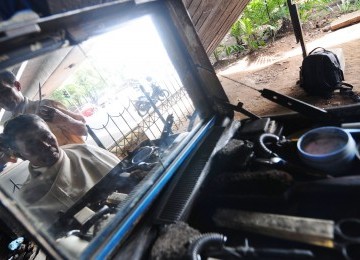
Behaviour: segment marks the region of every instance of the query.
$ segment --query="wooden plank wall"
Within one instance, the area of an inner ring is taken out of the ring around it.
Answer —
[[[232,24],[236,21],[247,4],[250,0],[182,0],[185,6],[188,11],[194,25],[204,47],[208,55],[212,53],[222,40],[231,28]]]

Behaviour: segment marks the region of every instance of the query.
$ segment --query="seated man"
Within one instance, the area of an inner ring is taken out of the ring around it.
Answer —
[[[20,190],[18,197],[32,213],[43,218],[46,216],[46,222],[56,220],[56,214],[60,211],[64,212],[68,209],[104,176],[108,173],[119,163],[119,159],[111,153],[101,148],[85,144],[70,144],[59,147],[56,138],[49,128],[45,121],[36,115],[29,114],[18,116],[10,120],[5,124],[3,138],[16,155],[25,160],[29,160],[29,168],[30,174],[28,179]],[[127,187],[127,193],[133,188],[129,177],[129,183],[124,183]]]

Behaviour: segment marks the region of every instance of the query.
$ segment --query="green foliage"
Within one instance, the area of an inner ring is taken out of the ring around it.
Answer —
[[[221,60],[220,59],[220,56],[223,51],[224,51],[224,47],[226,46],[223,45],[219,45],[214,51],[213,53],[216,60],[217,61]]]
[[[347,1],[342,2],[339,6],[338,4],[338,6],[340,10],[342,13],[346,13],[350,11],[351,9],[351,4]]]
[[[355,0],[354,3],[355,8],[356,10],[360,10],[360,0]]]
[[[214,52],[215,59],[219,59],[220,54],[224,51],[227,56],[247,50],[251,52],[257,49],[265,44],[265,41],[258,36],[256,30],[260,25],[269,24],[275,27],[277,23],[276,21],[285,17],[288,16],[287,8],[285,4],[285,0],[252,0],[245,9],[242,15],[232,26],[230,30],[230,35],[235,38],[237,44],[229,46],[219,46]]]
[[[345,0],[340,3],[342,4],[337,4],[338,7],[341,13],[347,13],[358,10],[360,9],[360,0],[351,1],[349,0]]]
[[[308,0],[298,5],[298,10],[300,18],[301,21],[304,22],[308,20],[311,14],[323,9],[325,9],[327,5],[330,1],[328,0]]]
[[[242,32],[243,30],[243,35],[242,37],[249,50],[252,51],[258,49],[259,45],[259,44],[256,37],[254,28],[253,24],[250,19],[251,18],[245,18],[240,20],[240,25]]]
[[[220,45],[214,52],[215,59],[219,59],[221,53],[225,53],[228,56],[232,54],[247,51],[253,51],[266,44],[266,40],[273,38],[282,23],[283,18],[290,19],[289,13],[286,0],[251,0],[248,4],[239,18],[232,26],[230,30],[230,35],[235,38],[237,44],[229,46]],[[328,4],[334,2],[334,0],[305,0],[296,5],[299,13],[300,19],[303,22],[307,21],[311,15],[317,15],[321,10],[329,11]],[[344,0],[346,1],[337,7],[343,12],[348,12],[358,10],[360,9],[360,0]],[[264,35],[264,31],[258,29],[263,27],[270,28],[272,36]]]
[[[225,52],[227,56],[230,56],[232,54],[239,53],[244,50],[245,50],[245,47],[241,45],[237,45],[237,44],[235,45],[228,46],[225,48]]]
[[[238,45],[242,44],[241,43],[241,39],[242,31],[240,24],[240,20],[237,20],[232,26],[230,30],[230,35],[235,38]]]
[[[249,2],[242,15],[244,19],[249,19],[255,23],[256,25],[260,24],[264,24],[269,22],[269,18],[266,13],[266,9],[265,2],[262,0],[254,0],[250,2]]]
[[[100,96],[100,93],[104,91],[106,84],[99,74],[95,70],[95,69],[87,64],[83,64],[79,70],[75,73],[71,81],[72,82],[65,83],[63,87],[56,90],[51,94],[51,98],[57,100],[74,108],[79,107],[86,103],[91,103],[96,104]],[[64,91],[68,93],[69,97],[65,97]]]
[[[283,3],[279,4],[279,5],[274,7],[274,8],[271,13],[272,19],[272,25],[275,26],[277,21],[281,20],[285,18],[291,19],[289,14],[287,5]]]

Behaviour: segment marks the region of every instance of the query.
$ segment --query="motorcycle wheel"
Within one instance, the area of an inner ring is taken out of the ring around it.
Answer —
[[[159,92],[158,97],[158,98],[160,101],[164,101],[169,95],[169,94],[168,90],[163,89]]]
[[[137,107],[137,111],[138,113],[141,117],[145,116],[148,112],[150,108],[149,104],[147,103],[140,102],[142,103],[138,103],[136,107]]]

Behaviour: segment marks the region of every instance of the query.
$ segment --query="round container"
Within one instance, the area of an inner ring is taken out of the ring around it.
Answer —
[[[144,162],[151,157],[151,156],[154,152],[156,148],[157,147],[151,146],[143,146],[145,147],[141,147],[135,154],[132,159],[132,164],[138,165],[139,163]]]
[[[329,174],[335,175],[344,173],[351,165],[351,161],[354,159],[356,152],[356,143],[350,134],[342,129],[337,127],[320,127],[312,130],[304,134],[297,142],[297,147],[299,155],[303,162],[312,167],[323,171]]]

